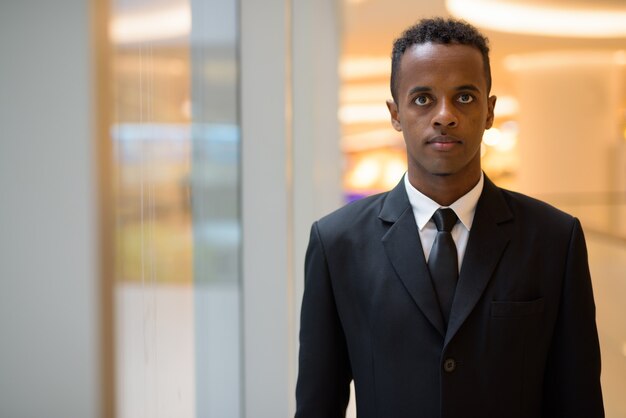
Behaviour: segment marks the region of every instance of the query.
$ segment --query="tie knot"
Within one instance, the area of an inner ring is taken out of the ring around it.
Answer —
[[[433,214],[433,219],[436,225],[438,231],[450,232],[456,223],[457,219],[458,219],[456,213],[452,209],[448,208],[440,208]]]

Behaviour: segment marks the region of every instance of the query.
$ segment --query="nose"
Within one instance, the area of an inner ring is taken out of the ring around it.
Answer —
[[[446,127],[451,128],[458,126],[458,120],[453,108],[453,105],[446,100],[441,100],[439,105],[436,109],[436,112],[432,120],[433,127],[438,128]]]

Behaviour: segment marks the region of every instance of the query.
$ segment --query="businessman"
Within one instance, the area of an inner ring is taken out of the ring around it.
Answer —
[[[600,356],[593,297],[584,237],[578,220],[544,203],[495,186],[481,171],[480,150],[483,131],[492,127],[496,97],[490,94],[491,80],[487,39],[465,22],[437,18],[424,20],[405,31],[392,48],[391,100],[387,102],[393,128],[403,133],[409,170],[393,190],[349,204],[313,224],[305,264],[305,286],[301,317],[299,371],[296,393],[298,418],[344,418],[352,379],[355,386],[358,418],[505,418],[566,417],[593,418],[604,417],[600,380]]]

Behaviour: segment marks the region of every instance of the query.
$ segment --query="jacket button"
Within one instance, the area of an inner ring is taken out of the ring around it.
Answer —
[[[450,358],[449,358],[445,360],[444,363],[443,367],[445,372],[452,373],[456,368],[456,362],[454,359]]]

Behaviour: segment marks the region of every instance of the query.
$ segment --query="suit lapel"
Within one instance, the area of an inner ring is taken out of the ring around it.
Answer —
[[[382,220],[393,224],[382,238],[382,242],[388,257],[396,272],[406,289],[425,316],[441,334],[445,336],[445,328],[436,295],[424,257],[415,219],[405,190],[403,180],[388,195],[379,216]]]
[[[460,273],[445,340],[445,346],[452,339],[469,315],[482,295],[509,241],[509,236],[499,224],[508,220],[512,219],[512,215],[500,191],[486,176],[482,194],[478,202],[474,219]]]

